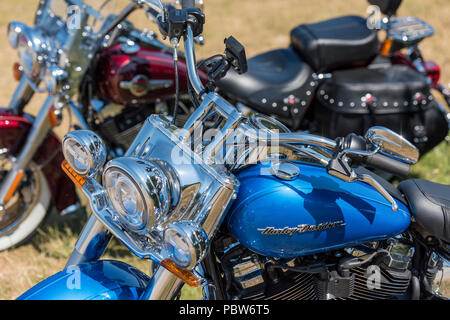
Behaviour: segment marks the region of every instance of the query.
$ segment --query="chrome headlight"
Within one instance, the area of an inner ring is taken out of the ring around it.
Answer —
[[[9,24],[8,35],[10,43],[14,48],[17,48],[20,60],[26,74],[31,77],[34,77],[38,75],[44,65],[44,58],[50,48],[47,40],[37,29],[29,27],[22,23],[18,22],[13,22]]]
[[[106,189],[110,199],[111,203],[118,214],[121,222],[135,232],[142,233],[148,232],[154,225],[158,221],[157,226],[166,218],[177,197],[172,186],[175,184],[170,182],[174,180],[167,171],[153,161],[146,161],[134,158],[118,158],[108,162],[104,169],[103,178],[103,185]]]
[[[97,174],[106,161],[106,149],[102,141],[94,132],[87,130],[79,130],[66,134],[63,140],[63,153],[65,158],[68,163],[77,174],[84,176],[93,176]]]

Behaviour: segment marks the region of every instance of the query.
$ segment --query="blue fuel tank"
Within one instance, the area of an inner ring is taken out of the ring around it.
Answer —
[[[239,192],[228,213],[225,223],[234,237],[250,250],[265,256],[279,258],[290,258],[348,247],[372,241],[386,239],[402,232],[409,227],[411,216],[409,210],[404,204],[397,200],[399,208],[393,212],[391,205],[377,190],[363,182],[345,182],[328,174],[323,166],[292,162],[300,171],[299,175],[292,180],[281,179],[271,174],[270,163],[260,164],[245,168],[236,174],[240,182]]]

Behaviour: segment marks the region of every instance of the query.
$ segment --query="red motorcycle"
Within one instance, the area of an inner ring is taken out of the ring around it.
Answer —
[[[144,8],[151,14],[155,12],[142,1],[133,1],[117,15],[105,15],[110,0],[105,1],[97,10],[80,0],[41,0],[36,12],[35,25],[31,27],[19,22],[11,22],[8,31],[10,43],[19,53],[20,63],[16,64],[14,74],[19,83],[7,108],[0,109],[0,154],[1,158],[0,177],[0,251],[20,244],[27,240],[43,221],[51,202],[62,215],[78,209],[79,202],[72,184],[60,168],[63,157],[60,141],[51,130],[62,122],[62,109],[69,108],[77,123],[70,128],[95,130],[107,144],[108,157],[115,157],[124,153],[139,131],[144,121],[152,113],[173,114],[176,90],[180,95],[177,111],[177,122],[189,115],[193,107],[188,95],[186,67],[182,52],[177,65],[180,81],[177,91],[174,74],[173,49],[160,42],[153,32],[143,32],[137,29],[126,19],[134,10]],[[37,116],[33,117],[23,111],[35,93],[42,93],[48,95]],[[79,162],[88,165],[87,160],[77,155]],[[206,81],[205,73],[199,74]],[[177,3],[165,3],[172,6]]]

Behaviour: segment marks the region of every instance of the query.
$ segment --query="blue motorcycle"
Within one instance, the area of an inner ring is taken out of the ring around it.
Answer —
[[[226,52],[208,59],[209,81],[205,86],[198,77],[194,49],[194,38],[202,33],[205,16],[191,1],[182,1],[182,9],[163,7],[158,1],[136,0],[134,4],[158,11],[159,29],[176,50],[183,37],[192,99],[197,108],[181,129],[175,125],[174,116],[151,115],[124,156],[106,162],[105,146],[93,131],[81,130],[66,134],[63,143],[64,161],[61,167],[89,199],[92,213],[78,240],[65,269],[43,281],[23,294],[18,299],[177,299],[184,284],[203,287],[203,299],[444,299],[439,290],[449,259],[450,237],[450,187],[422,180],[404,180],[397,188],[363,167],[369,165],[405,177],[420,155],[415,147],[399,135],[383,127],[371,127],[363,137],[353,134],[333,140],[300,132],[293,133],[273,118],[258,114],[246,117],[216,92],[214,83],[232,69],[243,74],[247,69],[245,49],[233,36],[225,40]],[[151,264],[151,276],[127,264],[117,261],[99,260],[113,235],[133,253]]]

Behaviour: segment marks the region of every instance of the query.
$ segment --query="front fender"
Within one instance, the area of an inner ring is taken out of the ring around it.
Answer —
[[[111,260],[99,260],[94,262],[84,263],[61,271],[36,285],[20,296],[17,300],[138,300],[147,285],[149,281],[149,277],[134,267],[123,262]]]
[[[50,132],[38,149],[33,159],[38,164],[44,164],[56,151],[56,155],[41,170],[46,178],[52,194],[52,200],[57,210],[61,211],[77,202],[77,198],[73,184],[69,178],[61,170],[60,165],[64,159],[60,143],[57,137]],[[31,116],[26,114],[22,115],[15,115],[8,109],[0,108],[0,149],[5,148],[14,156],[18,155],[26,140],[35,119]]]

